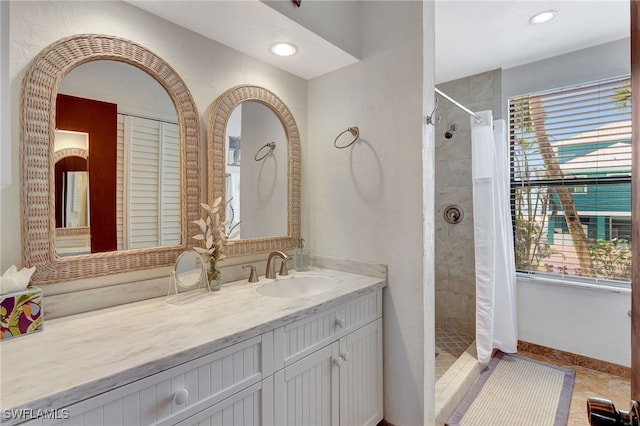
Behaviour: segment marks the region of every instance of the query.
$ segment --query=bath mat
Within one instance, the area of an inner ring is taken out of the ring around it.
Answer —
[[[530,426],[563,426],[567,424],[575,377],[574,371],[518,356],[498,352],[469,391],[446,423],[447,426],[502,426],[507,425]]]

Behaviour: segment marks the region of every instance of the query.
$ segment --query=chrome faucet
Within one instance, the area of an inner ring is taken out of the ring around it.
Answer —
[[[275,264],[272,269],[272,259],[277,256],[281,258],[282,262],[279,273],[281,276],[288,275],[288,271],[286,266],[286,262],[290,259],[288,255],[281,251],[274,251],[269,254],[265,273],[265,277],[269,279],[276,279],[274,268],[275,270]]]

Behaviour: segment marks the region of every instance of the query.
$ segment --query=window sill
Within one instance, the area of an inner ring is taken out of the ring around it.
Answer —
[[[631,283],[617,283],[609,281],[594,282],[590,282],[567,278],[560,278],[535,274],[516,272],[517,281],[530,283],[577,288],[580,288],[599,291],[623,294],[631,294]]]

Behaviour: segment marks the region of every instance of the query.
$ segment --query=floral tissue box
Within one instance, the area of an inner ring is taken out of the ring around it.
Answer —
[[[12,292],[0,296],[0,340],[7,340],[34,332],[41,331],[43,327],[42,302],[42,290],[36,287],[30,287],[22,291]]]

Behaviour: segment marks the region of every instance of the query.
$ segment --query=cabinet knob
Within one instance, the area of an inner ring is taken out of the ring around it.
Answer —
[[[334,364],[339,367],[343,364],[344,360],[341,355],[337,357],[334,357],[333,360]]]
[[[185,404],[188,398],[189,393],[187,389],[178,389],[174,394],[173,398],[173,402],[177,405],[181,405]]]
[[[335,326],[339,328],[343,328],[345,326],[345,322],[344,320],[340,318],[336,318],[335,321]]]
[[[341,357],[345,362],[348,362],[349,360],[349,354],[350,353],[346,352],[342,354]]]

